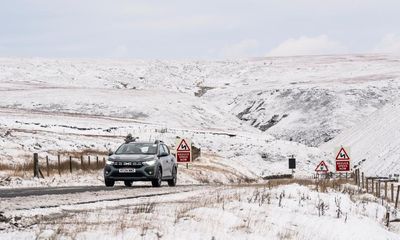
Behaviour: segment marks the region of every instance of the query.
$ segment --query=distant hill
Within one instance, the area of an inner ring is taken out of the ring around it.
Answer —
[[[353,160],[352,165],[356,164],[361,160],[366,159],[364,163],[361,164],[361,168],[368,176],[387,176],[390,174],[400,174],[400,102],[387,104],[384,108],[373,113],[368,117],[364,119],[360,119],[359,123],[349,129],[344,131],[335,138],[327,143],[322,145],[320,149],[329,152],[333,152],[334,147],[342,145],[351,147],[351,152],[350,156]]]

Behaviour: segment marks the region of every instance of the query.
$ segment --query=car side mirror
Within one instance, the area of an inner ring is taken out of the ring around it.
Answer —
[[[110,156],[114,154],[114,152],[110,150],[108,153],[108,156]]]

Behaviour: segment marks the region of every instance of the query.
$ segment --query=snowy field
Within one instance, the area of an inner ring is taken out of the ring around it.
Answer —
[[[300,239],[308,240],[313,239],[399,239],[400,228],[394,224],[388,230],[385,226],[385,216],[388,206],[383,206],[371,195],[360,193],[349,185],[336,190],[330,189],[316,191],[314,184],[308,186],[296,184],[272,186],[266,185],[255,186],[195,187],[178,188],[172,192],[162,188],[157,190],[151,189],[134,189],[127,191],[113,192],[113,196],[106,192],[97,194],[95,203],[84,203],[94,198],[89,193],[73,196],[74,198],[64,199],[62,204],[58,205],[61,199],[54,197],[19,198],[23,205],[13,202],[8,202],[3,207],[8,210],[6,214],[0,215],[5,221],[0,227],[7,228],[7,231],[0,232],[1,239],[168,239]],[[159,194],[156,196],[134,198],[135,195],[144,194]],[[106,200],[117,195],[122,197],[123,192],[123,197],[119,200]]]

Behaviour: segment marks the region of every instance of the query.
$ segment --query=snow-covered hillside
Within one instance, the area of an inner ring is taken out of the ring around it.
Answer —
[[[32,109],[50,111],[61,111],[107,115],[140,119],[165,124],[169,126],[187,126],[188,119],[182,115],[188,115],[196,126],[212,127],[230,121],[223,127],[236,129],[238,122],[227,118],[233,115],[250,125],[282,139],[298,141],[309,145],[316,146],[336,136],[342,129],[353,126],[357,120],[370,114],[398,96],[400,85],[400,58],[380,55],[351,55],[347,56],[328,56],[263,58],[233,61],[146,61],[76,60],[28,59],[0,59],[0,81],[2,90],[7,92],[7,97],[1,99],[1,107]],[[166,118],[165,112],[170,113]]]
[[[335,138],[320,147],[323,150],[333,154],[329,157],[334,158],[333,155],[334,148],[342,145],[351,147],[351,154],[350,156],[353,160],[353,166],[364,159],[367,159],[360,164],[361,169],[369,176],[381,176],[386,177],[390,174],[400,174],[400,163],[399,159],[400,155],[400,102],[394,102],[387,105],[382,109],[373,113],[368,117],[362,120],[356,125],[350,129],[346,130]]]
[[[311,146],[317,146],[333,138],[344,129],[354,126],[356,122],[395,100],[400,93],[400,57],[379,55],[350,55],[346,56],[329,56],[262,58],[232,61],[173,61],[37,59],[0,59],[0,87],[2,95],[0,99],[0,161],[4,163],[14,163],[31,159],[31,153],[36,150],[41,154],[55,154],[59,151],[81,151],[89,148],[104,152],[119,145],[123,136],[130,132],[144,139],[162,138],[169,144],[173,144],[177,135],[190,137],[204,150],[221,157],[219,162],[233,166],[243,174],[254,176],[287,173],[287,157],[293,154],[298,158],[298,171],[309,174],[313,172],[322,155],[320,150]],[[160,133],[161,128],[169,131]]]

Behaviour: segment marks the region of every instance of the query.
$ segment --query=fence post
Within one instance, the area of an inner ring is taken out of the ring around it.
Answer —
[[[394,185],[392,182],[391,187],[391,201],[394,202]]]
[[[33,165],[34,177],[39,177],[39,166],[38,157],[38,153],[34,153],[33,156]]]
[[[83,155],[80,156],[81,166],[81,170],[85,169],[84,168],[83,157]]]
[[[61,167],[60,164],[61,166],[60,160],[60,156],[58,153],[58,172],[61,177]]]
[[[47,155],[46,157],[46,163],[47,177],[49,177],[49,159]]]
[[[385,180],[384,184],[385,190],[385,199],[387,199],[387,183]]]
[[[362,183],[362,189],[364,189],[365,183],[364,172],[361,173]]]
[[[105,165],[105,157],[103,157],[103,168]]]
[[[386,226],[389,227],[390,219],[390,214],[387,210],[386,215]]]
[[[72,156],[69,156],[69,161],[70,169],[70,173],[72,173]]]
[[[366,190],[368,194],[369,192],[368,180],[369,180],[367,176],[366,181]]]
[[[359,176],[358,171],[359,173],[359,169],[356,169],[354,174],[355,176],[355,185],[357,185],[358,187],[359,183],[359,177],[358,179]]]
[[[378,180],[377,184],[376,182],[376,195],[378,198],[381,197],[381,180]]]
[[[372,177],[372,191],[371,192],[373,196],[375,192],[374,189],[375,187],[374,180]]]
[[[90,156],[88,156],[88,164],[90,170]]]
[[[99,158],[100,157],[96,156],[96,166],[98,169],[99,165]]]
[[[395,204],[395,209],[397,209],[399,197],[400,185],[397,187],[396,201]]]

